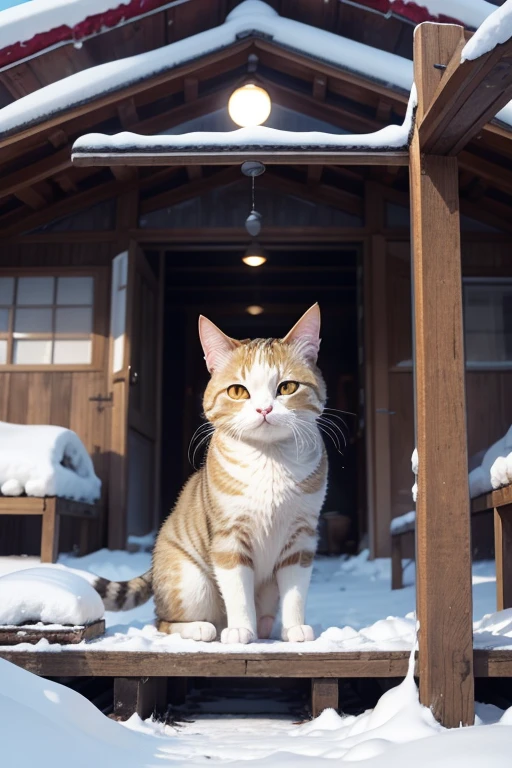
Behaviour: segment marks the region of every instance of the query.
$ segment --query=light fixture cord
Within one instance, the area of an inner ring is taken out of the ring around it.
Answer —
[[[255,210],[255,176],[252,176],[252,210]]]

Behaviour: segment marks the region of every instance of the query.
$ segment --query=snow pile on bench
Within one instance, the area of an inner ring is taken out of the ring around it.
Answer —
[[[24,493],[37,497],[54,496],[92,503],[99,499],[101,491],[101,480],[96,476],[90,456],[78,436],[71,430],[56,426],[38,425],[22,425],[0,422],[0,493],[5,496],[18,496]]]
[[[471,471],[469,475],[470,492],[471,498],[475,497],[512,482],[512,424],[506,434],[490,447],[485,453],[480,466]]]
[[[86,579],[63,567],[41,566],[25,569],[0,576],[0,625],[22,625],[31,622],[40,622],[51,625],[64,625],[81,626],[101,618],[104,612],[103,602],[98,594]]]
[[[461,62],[468,60],[474,60],[493,50],[498,45],[507,42],[512,36],[512,1],[508,0],[502,6],[498,8],[484,20],[470,40],[467,42],[462,51],[461,58]]]

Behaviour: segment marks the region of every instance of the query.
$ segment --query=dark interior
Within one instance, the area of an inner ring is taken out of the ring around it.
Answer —
[[[358,392],[359,386],[357,309],[359,298],[357,279],[360,254],[358,246],[342,245],[322,246],[304,245],[269,245],[265,250],[268,261],[262,267],[252,268],[241,262],[246,246],[218,246],[166,251],[166,278],[164,331],[162,475],[162,519],[166,516],[174,503],[181,487],[194,468],[191,461],[197,441],[189,448],[195,431],[202,422],[202,396],[208,377],[197,332],[198,314],[206,315],[230,336],[237,338],[282,337],[309,306],[318,300],[322,313],[322,343],[319,362],[328,387],[328,407],[341,410],[343,437],[325,438],[330,461],[329,490],[323,512],[340,512],[351,520],[344,534],[344,551],[350,551],[358,537],[358,510],[363,505],[364,463],[359,425]],[[200,446],[193,457],[196,468],[204,458],[204,446]],[[260,305],[264,311],[255,317],[245,310],[252,305]]]

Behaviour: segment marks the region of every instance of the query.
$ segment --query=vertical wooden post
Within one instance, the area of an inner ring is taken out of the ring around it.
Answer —
[[[312,691],[311,702],[312,716],[316,717],[322,713],[325,709],[329,708],[338,709],[339,686],[337,678],[312,678]]]
[[[512,607],[512,504],[508,504],[502,507],[494,509],[495,554],[496,564],[496,586],[497,608],[498,612]]]
[[[446,65],[463,35],[463,29],[457,26],[425,24],[416,28],[414,47],[415,80],[418,90],[418,106],[416,127],[410,153],[410,173],[413,244],[413,289],[414,295],[416,431],[419,460],[419,486],[417,506],[417,611],[420,624],[419,647],[420,699],[446,727],[473,724],[474,702],[470,527],[465,400],[465,371],[463,341],[461,263],[457,158],[424,155],[419,144],[417,127],[429,105],[442,73],[436,64]]]
[[[402,547],[402,537],[400,534],[396,534],[391,537],[391,559],[392,575],[391,586],[392,590],[402,589],[403,587]]]
[[[42,517],[41,542],[41,563],[56,563],[58,556],[59,533],[60,525],[60,517],[57,511],[56,497],[44,499],[44,509]]]
[[[127,719],[136,712],[142,720],[149,718],[154,712],[162,712],[166,707],[167,678],[152,677],[148,678],[127,677],[127,678],[114,678],[114,716],[120,719]]]

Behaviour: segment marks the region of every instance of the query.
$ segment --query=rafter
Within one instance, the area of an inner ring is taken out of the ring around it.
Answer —
[[[362,216],[364,206],[362,197],[342,189],[336,188],[323,184],[318,184],[312,187],[306,181],[302,182],[294,179],[290,179],[269,169],[259,180],[260,185],[273,189],[285,194],[299,197],[317,204],[322,204],[345,211],[357,216]]]
[[[211,190],[231,183],[241,178],[240,168],[233,166],[221,170],[205,178],[201,178],[157,194],[140,201],[140,211],[142,214],[165,208],[171,206],[188,199],[202,195]]]
[[[21,190],[60,172],[67,170],[71,167],[71,147],[68,145],[61,149],[57,152],[41,160],[12,172],[0,179],[0,198],[8,196],[12,194],[16,194]]]
[[[439,155],[456,155],[463,149],[512,97],[512,40],[497,46],[491,51],[473,60],[467,60],[461,63],[461,53],[465,43],[463,28],[460,26],[460,41],[437,88],[430,106],[419,125],[419,137],[422,151]]]

